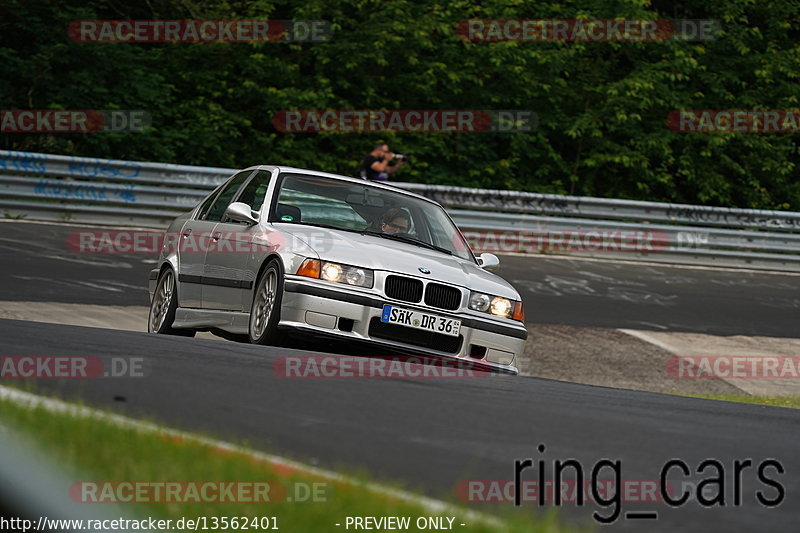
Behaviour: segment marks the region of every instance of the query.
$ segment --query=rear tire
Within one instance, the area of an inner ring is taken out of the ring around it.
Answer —
[[[148,332],[152,333],[173,335],[191,337],[195,337],[195,330],[189,329],[180,329],[172,328],[178,303],[177,293],[177,289],[174,272],[171,268],[166,268],[160,275],[153,296],[151,303],[148,320]]]
[[[278,330],[283,290],[283,277],[277,260],[273,259],[269,262],[257,281],[250,313],[248,333],[250,342],[254,344],[280,346],[285,340],[285,333]]]

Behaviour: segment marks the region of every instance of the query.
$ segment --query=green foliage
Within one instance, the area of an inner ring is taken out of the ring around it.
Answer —
[[[1,148],[127,159],[238,167],[259,163],[277,163],[354,174],[362,157],[377,139],[388,141],[395,150],[413,155],[413,163],[394,176],[399,180],[570,194],[779,209],[800,209],[798,133],[677,133],[665,127],[669,111],[680,109],[799,109],[800,43],[800,4],[792,0],[719,0],[687,5],[673,1],[619,0],[549,3],[498,0],[483,8],[476,1],[396,0],[211,0],[200,3],[172,0],[129,3],[110,0],[5,0],[0,10],[0,109],[143,109],[153,116],[153,128],[145,133],[43,134],[2,134]],[[154,44],[76,43],[67,38],[66,26],[75,19],[321,19],[333,22],[334,39],[321,43],[174,43]],[[281,133],[271,125],[276,111],[315,109],[518,109],[536,112],[539,127],[529,133]],[[474,18],[562,18],[715,19],[721,28],[717,39],[703,42],[465,42],[454,32],[460,20]]]

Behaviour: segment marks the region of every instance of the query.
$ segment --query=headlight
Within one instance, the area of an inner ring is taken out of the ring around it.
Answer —
[[[470,309],[476,310],[484,312],[488,311],[491,302],[491,298],[487,294],[473,292],[470,297],[469,306]]]
[[[374,275],[372,270],[353,266],[340,264],[308,258],[303,263],[295,274],[308,277],[321,279],[326,281],[370,288],[373,286]]]
[[[511,301],[505,298],[495,297],[492,301],[490,307],[490,312],[494,315],[504,317],[509,317],[512,309]]]
[[[333,263],[329,263],[325,262],[322,267],[320,278],[327,281],[338,282],[342,282],[343,273],[344,269],[340,265]]]
[[[497,316],[505,318],[512,318],[520,321],[524,321],[524,315],[522,309],[522,302],[502,297],[476,292],[471,292],[469,302],[469,308],[475,310],[488,313]]]
[[[348,284],[352,285],[361,286],[365,286],[367,279],[367,272],[363,269],[355,268],[351,268],[346,271],[345,275],[345,279]],[[372,286],[371,273],[370,271],[370,280],[368,285],[371,287]]]

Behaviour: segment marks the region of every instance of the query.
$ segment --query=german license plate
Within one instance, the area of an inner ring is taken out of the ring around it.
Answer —
[[[401,308],[388,304],[383,306],[381,318],[381,322],[400,325],[412,328],[439,333],[451,336],[458,336],[460,331],[461,321],[456,319],[452,319],[426,313]]]

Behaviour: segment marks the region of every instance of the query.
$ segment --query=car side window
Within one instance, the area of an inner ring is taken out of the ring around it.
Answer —
[[[237,173],[225,186],[215,200],[213,204],[202,219],[209,221],[221,221],[227,208],[244,181],[252,174],[252,170]]]
[[[198,209],[196,213],[195,218],[199,220],[203,220],[204,216],[207,212],[212,203],[218,194],[222,186],[217,186],[212,192],[202,203]]]
[[[253,211],[260,211],[264,203],[267,190],[271,181],[272,173],[264,170],[258,172],[246,186],[238,199],[238,201],[248,204]]]
[[[250,206],[252,211],[259,212],[264,204],[266,194],[272,176],[271,172],[262,170],[257,172],[255,176],[245,185],[236,201],[244,203]],[[227,223],[238,224],[226,216],[221,222]],[[247,222],[239,221],[238,225],[250,225]]]

